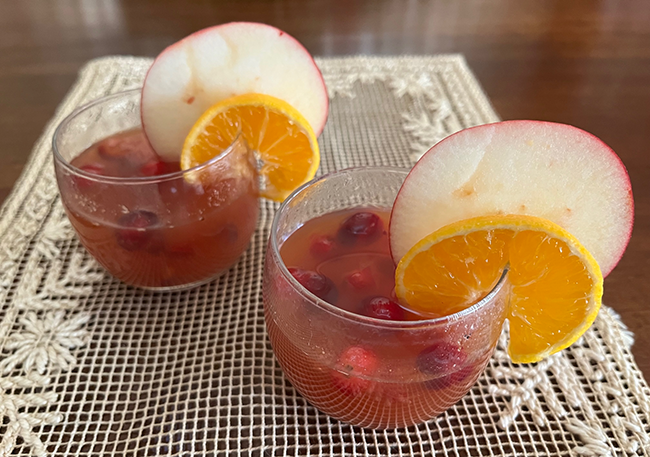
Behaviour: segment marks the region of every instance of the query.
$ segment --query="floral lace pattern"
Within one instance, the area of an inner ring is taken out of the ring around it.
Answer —
[[[261,268],[268,229],[277,204],[263,202],[258,228],[248,251],[231,271],[212,283],[190,291],[155,293],[133,289],[108,276],[78,244],[59,200],[50,159],[50,142],[55,126],[69,112],[87,100],[140,85],[151,59],[112,57],[89,62],[38,143],[19,182],[0,213],[0,456],[11,455],[397,455],[567,455],[607,456],[650,455],[650,391],[629,352],[633,339],[613,310],[604,306],[593,327],[574,346],[537,364],[511,365],[505,350],[505,333],[486,371],[472,391],[449,411],[421,426],[391,431],[360,430],[330,419],[307,404],[286,381],[274,360],[265,334],[260,295]],[[332,100],[330,118],[321,139],[322,155],[321,172],[366,164],[410,166],[434,143],[461,128],[499,120],[461,56],[318,59]]]

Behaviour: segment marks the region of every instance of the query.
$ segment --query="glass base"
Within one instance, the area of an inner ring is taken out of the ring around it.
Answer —
[[[194,288],[211,282],[226,273],[229,270],[225,270],[213,276],[206,279],[197,281],[187,284],[172,286],[151,287],[128,284],[131,286],[139,289],[159,292],[162,291],[182,291]]]

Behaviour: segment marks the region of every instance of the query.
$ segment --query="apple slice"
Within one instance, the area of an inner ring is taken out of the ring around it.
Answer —
[[[624,252],[632,231],[634,207],[630,180],[626,170],[619,158],[606,144],[591,134],[569,125],[537,121],[506,121],[466,129],[448,137],[431,148],[414,167],[406,179],[394,203],[390,224],[390,245],[393,258],[397,263],[412,246],[429,234],[446,225],[461,220],[484,215],[518,214],[535,216],[549,219],[573,234],[593,255],[605,276],[615,267]]]
[[[265,24],[240,22],[220,25],[201,30],[168,47],[158,56],[149,70],[143,86],[141,107],[143,128],[151,144],[158,154],[168,161],[179,160],[184,139],[193,125],[208,108],[229,97],[246,93],[259,93],[273,96],[289,103],[305,117],[318,136],[323,129],[327,118],[329,102],[325,85],[321,74],[312,57],[300,43],[284,32]]]

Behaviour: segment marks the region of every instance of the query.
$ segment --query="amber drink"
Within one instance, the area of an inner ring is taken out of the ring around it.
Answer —
[[[483,371],[494,349],[505,317],[507,284],[502,279],[488,296],[470,308],[450,316],[418,315],[400,303],[394,293],[394,263],[390,256],[387,229],[391,206],[406,174],[404,170],[384,168],[361,168],[347,170],[326,176],[297,190],[281,207],[273,223],[264,276],[264,303],[267,328],[276,357],[289,380],[312,404],[332,417],[363,427],[390,428],[409,426],[428,420],[450,407],[466,394]]]
[[[178,160],[162,160],[150,146],[140,126],[140,89],[104,97],[81,108],[64,120],[57,130],[54,139],[54,160],[57,180],[63,204],[73,226],[86,249],[113,275],[131,285],[153,289],[171,289],[188,287],[205,282],[219,275],[232,265],[247,247],[256,224],[258,213],[258,180],[252,153],[241,137],[215,158],[193,169],[182,171]]]

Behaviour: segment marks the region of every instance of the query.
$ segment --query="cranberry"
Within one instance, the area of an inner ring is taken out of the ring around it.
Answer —
[[[144,163],[148,160],[156,158],[156,154],[151,147],[144,134],[131,134],[107,138],[100,142],[97,147],[99,155],[106,159],[128,159],[133,162],[138,163]]]
[[[359,346],[350,346],[340,356],[332,373],[333,382],[339,390],[349,395],[355,396],[369,391],[372,385],[372,381],[366,378],[371,376],[376,372],[379,365],[377,357],[374,352],[366,348]]]
[[[465,361],[466,355],[460,346],[444,342],[440,342],[432,345],[425,349],[417,356],[416,363],[420,371],[425,374],[434,375],[446,374],[459,368]]]
[[[115,137],[111,138],[106,138],[97,145],[99,155],[106,159],[122,158],[131,152],[132,147],[129,141],[120,137]]]
[[[363,314],[377,319],[399,321],[404,320],[405,316],[404,309],[396,302],[386,297],[378,296],[367,301],[363,309]]]
[[[365,289],[374,285],[375,283],[372,273],[371,267],[366,267],[366,268],[359,270],[353,272],[346,277],[347,281],[356,289]]]
[[[142,176],[157,176],[165,174],[167,168],[164,162],[157,160],[153,160],[146,163],[140,168],[139,173]]]
[[[335,243],[334,239],[330,236],[324,235],[313,238],[310,247],[310,252],[313,256],[317,258],[321,258],[327,256],[331,252],[334,247]]]
[[[100,164],[87,164],[80,167],[80,170],[83,170],[85,172],[96,175],[104,175],[105,171],[104,166]],[[88,188],[93,185],[94,182],[91,180],[81,176],[75,176],[74,180],[79,188],[82,189]]]
[[[338,294],[335,286],[331,280],[325,276],[313,271],[300,269],[301,268],[289,268],[288,270],[297,281],[310,292],[321,299],[333,304],[334,304],[338,296]]]
[[[359,242],[364,244],[368,244],[376,240],[383,233],[383,223],[380,217],[374,213],[370,212],[358,212],[351,216],[342,223],[337,234],[338,241],[345,245],[351,245]]]
[[[471,365],[467,365],[459,370],[445,376],[440,377],[428,380],[424,383],[426,388],[432,390],[440,390],[454,385],[465,388],[469,387],[467,382],[469,377],[473,374],[475,374],[475,367]]]
[[[88,164],[80,167],[80,169],[86,172],[91,174],[102,175],[104,174],[104,166],[100,164]]]
[[[138,210],[129,213],[119,218],[118,223],[121,228],[117,229],[116,233],[116,237],[119,245],[128,251],[132,251],[148,247],[153,237],[152,227],[158,224],[158,217],[152,212],[142,210]]]

